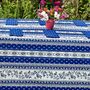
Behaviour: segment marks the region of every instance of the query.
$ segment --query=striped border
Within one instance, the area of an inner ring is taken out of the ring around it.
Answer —
[[[60,67],[63,71],[64,69],[67,70],[77,70],[84,71],[82,70],[89,71],[90,71],[89,68],[90,70],[90,65],[68,65],[64,64],[66,65],[60,65],[62,64],[58,65],[46,64],[27,64],[23,63],[25,64],[20,63],[22,64],[18,63],[1,63],[0,66],[0,68],[4,68],[2,69],[8,68],[6,69],[11,68],[12,69],[16,68],[18,71],[19,67],[21,69],[22,68],[26,70],[30,68],[29,67],[33,68],[34,70],[34,68],[39,69],[41,68],[42,70],[45,69],[47,70],[53,68],[51,69],[55,70],[59,69],[60,71]],[[20,84],[16,84],[15,81],[12,81],[8,80],[10,81],[7,80],[5,81],[0,81],[0,82],[4,84],[0,84],[1,85],[6,86],[10,86],[8,85],[13,86],[13,85],[16,86],[21,86],[19,87],[26,86],[34,86],[32,85],[37,86],[42,86],[49,87],[47,86],[52,87],[52,85],[50,85],[50,81],[48,85],[47,82],[40,83],[39,81],[34,82],[33,80],[33,83],[37,83],[38,84],[28,84],[31,82],[32,83],[32,81],[31,81],[26,84],[26,81],[16,81],[17,82]],[[86,87],[90,88],[90,82],[86,82],[86,84],[83,80],[83,82],[71,82],[73,81],[69,82],[67,81],[65,85],[65,81],[64,83],[63,81],[61,85],[56,84],[58,83],[53,82],[53,87]],[[11,84],[9,83],[12,82]]]

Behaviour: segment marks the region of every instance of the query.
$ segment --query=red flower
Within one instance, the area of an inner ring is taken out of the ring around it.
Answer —
[[[40,4],[44,6],[45,4],[46,6],[46,1],[45,0],[41,0],[40,3]]]
[[[54,4],[56,6],[60,6],[61,5],[61,1],[55,1]]]
[[[59,6],[55,6],[54,9],[54,10],[58,12],[59,10]]]

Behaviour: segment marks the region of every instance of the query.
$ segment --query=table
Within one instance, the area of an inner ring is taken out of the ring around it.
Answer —
[[[54,30],[46,30],[45,26],[42,26],[39,24],[37,19],[31,19],[27,20],[23,19],[0,19],[0,90],[51,90],[90,90],[90,21],[70,20],[64,20],[56,21],[55,23]]]

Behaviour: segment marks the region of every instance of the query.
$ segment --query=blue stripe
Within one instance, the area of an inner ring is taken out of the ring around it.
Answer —
[[[29,35],[34,34],[43,34],[43,32],[23,32],[23,34],[28,34],[26,35],[31,34]],[[8,34],[9,36],[10,32],[8,31],[0,31],[0,33],[4,34]],[[83,34],[78,34],[81,35]]]
[[[38,85],[36,84],[42,85],[43,82],[43,85],[49,85],[49,84],[53,86],[54,85],[64,85],[62,86],[67,85],[80,85],[89,86],[90,84],[89,82],[85,83],[86,82],[66,82],[68,81],[64,82],[66,81],[62,82],[64,81],[60,82],[58,80],[56,84],[55,81],[50,81],[52,82],[48,81],[47,82],[41,81],[31,81],[33,80],[29,81],[28,80],[26,81],[27,80],[22,81],[18,80],[7,80],[7,82],[3,81],[1,81],[2,84],[6,84],[4,83],[9,84],[10,84],[14,83],[15,85],[20,84],[18,85],[23,84],[27,84],[25,85],[30,84],[36,85],[34,84]],[[29,77],[29,76],[28,75],[28,77]],[[24,88],[24,90],[25,90],[25,89]],[[34,88],[34,90],[35,90],[35,89]],[[39,90],[40,90],[40,89],[39,88]],[[45,89],[44,88],[44,90],[45,90]],[[49,88],[49,90],[50,90],[50,89]]]
[[[83,34],[71,33],[58,32],[57,31],[58,34],[63,35],[79,35],[83,36]],[[41,29],[41,32],[36,31],[38,32],[22,32],[28,35],[29,34],[44,34]],[[5,34],[9,34],[9,31],[0,31],[0,33]]]
[[[78,87],[55,87],[51,86],[53,87],[43,86],[0,86],[0,90],[90,90],[90,88],[87,88],[83,87],[85,88],[81,87],[82,88]]]
[[[33,45],[27,44],[29,45],[23,44],[0,44],[0,50],[26,50],[30,51],[28,50],[33,51],[55,51],[60,52],[58,51],[67,52],[90,52],[90,47],[88,46],[70,46],[60,45],[54,46],[56,45]]]
[[[42,57],[24,57],[16,56],[18,57],[14,56],[16,57],[12,56],[0,56],[0,62],[14,63],[40,63],[44,64],[42,63],[47,64],[85,64],[90,65],[90,59],[76,58],[56,58]]]
[[[69,23],[69,20],[67,24],[67,22],[65,23],[63,23],[63,21],[58,22],[54,23],[56,24],[59,25],[57,24],[64,25],[71,25],[76,26],[72,23]],[[19,20],[18,24],[34,24],[32,23],[37,24],[39,23],[37,21],[36,23],[33,19],[32,22],[21,22],[23,21],[20,22]],[[0,22],[0,24],[5,24],[5,22]],[[85,24],[89,26],[90,26],[90,24]],[[26,21],[27,21],[27,20],[26,19]],[[87,23],[88,23],[88,22],[87,21]]]

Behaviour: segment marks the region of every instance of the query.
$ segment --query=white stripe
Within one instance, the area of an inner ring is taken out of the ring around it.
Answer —
[[[1,23],[2,21],[2,23],[6,21],[7,20],[0,20]]]
[[[90,53],[82,52],[56,52],[52,51],[54,52],[46,51],[22,51],[18,50],[20,51],[16,50],[0,50],[0,56],[19,56],[32,57],[51,57],[64,58],[90,58]]]
[[[68,26],[64,25],[57,25],[57,23],[54,27],[55,30],[63,30],[61,31],[66,30],[80,30],[78,31],[82,30],[83,32],[83,30],[90,31],[88,27],[78,27],[73,25],[69,26],[68,24]]]
[[[84,34],[82,32],[78,32],[66,31],[55,31],[58,33],[70,34]]]
[[[23,32],[43,32],[43,30],[23,30]]]
[[[18,23],[23,22],[27,23],[28,22],[29,23],[30,22],[34,23],[32,22],[37,22],[38,24],[38,19],[37,21],[35,20],[28,20],[22,21],[24,20],[19,20]]]
[[[34,80],[39,81],[37,80],[42,81],[69,81],[67,82],[72,81],[78,81],[81,82],[79,81],[84,82],[82,81],[86,82],[90,81],[90,76],[88,76],[90,73],[90,71],[75,70],[71,71],[72,70],[45,70],[31,69],[27,70],[29,69],[20,69],[22,68],[18,69],[1,69],[0,67],[0,72],[2,72],[5,77],[0,75],[0,80],[28,80],[26,81],[31,80],[32,80],[36,81]],[[49,74],[52,73],[52,75]],[[25,76],[26,74],[27,76],[28,77]],[[41,76],[41,77],[37,77],[39,76]],[[34,73],[35,72],[37,73]],[[37,75],[38,73],[38,76]]]
[[[47,26],[42,26],[37,23],[38,24],[31,23],[33,24],[19,24],[14,26],[10,25],[0,24],[0,28],[36,28],[34,29],[38,28],[45,29],[46,27]],[[90,31],[89,29],[90,29],[89,27],[78,27],[74,25],[67,26],[65,25],[61,25],[55,24],[54,29],[57,30],[57,29],[62,30],[84,30],[88,31],[86,30]]]
[[[0,34],[0,38],[4,38],[5,40],[5,38],[10,39],[23,39],[21,40],[26,39],[30,40],[28,39],[40,40],[48,40],[52,41],[55,40],[53,41],[62,40],[68,41],[66,40],[75,41],[88,41],[89,43],[90,40],[86,37],[83,35],[81,36],[77,35],[75,36],[76,35],[72,36],[68,35],[70,36],[64,35],[60,35],[60,38],[48,38],[43,34],[37,34],[39,35],[35,34],[30,35],[28,34],[29,35],[25,34],[21,37],[22,36],[19,37],[15,36],[11,36],[7,33],[8,34]]]
[[[0,29],[0,31],[11,31],[8,29]]]
[[[38,19],[17,19],[19,23],[20,22],[38,22]],[[67,21],[69,20],[63,21],[64,20],[59,20],[54,22],[59,23],[68,23],[73,24],[74,23],[73,20]],[[5,23],[6,21],[6,19],[4,19],[2,20],[1,18],[0,22],[4,23],[3,22]],[[90,24],[90,21],[83,21],[87,24]]]
[[[55,23],[58,23],[67,24],[65,23],[69,24],[67,23],[71,24],[75,24],[74,23],[70,21],[71,22],[67,21],[69,22],[61,21],[55,21]]]
[[[24,24],[12,25],[14,26],[10,25],[0,24],[0,28],[28,28],[26,29],[31,28],[36,28],[34,29],[39,28],[45,28],[45,26],[41,26],[37,23],[38,24],[31,23],[33,24]]]
[[[0,62],[0,67],[2,65],[6,66],[5,65],[13,66],[11,65],[24,66],[41,66],[45,67],[43,66],[54,67],[70,67],[68,68],[72,67],[76,68],[74,67],[78,68],[76,67],[84,68],[88,68],[90,71],[90,65],[88,64],[53,64],[47,63],[49,64],[43,63],[36,63],[38,64],[34,63],[20,63],[12,62],[14,63],[10,62]],[[4,56],[3,58],[5,58]]]

